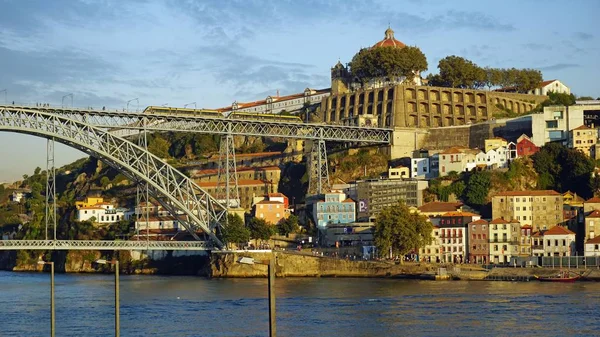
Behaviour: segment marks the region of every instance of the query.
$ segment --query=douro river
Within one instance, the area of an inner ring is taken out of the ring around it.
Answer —
[[[587,282],[564,284],[530,282],[434,281],[414,281],[382,279],[316,278],[289,278],[276,281],[277,313],[277,331],[279,336],[575,336],[600,336],[600,283]],[[121,276],[121,336],[268,336],[267,279],[209,279],[193,277]],[[110,336],[114,334],[114,275],[96,275],[56,274],[56,336]],[[48,336],[50,329],[50,274],[0,272],[0,336]]]

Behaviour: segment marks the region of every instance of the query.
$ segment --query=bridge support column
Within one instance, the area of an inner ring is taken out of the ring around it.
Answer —
[[[326,145],[324,139],[314,140],[313,142],[309,159],[308,158],[307,169],[309,173],[309,182],[308,195],[312,195],[325,193],[331,189],[328,173],[328,164],[326,150]]]
[[[136,203],[138,210],[136,217],[136,229],[137,239],[139,240],[140,236],[140,232],[139,227],[144,220],[146,227],[147,242],[149,239],[149,215],[150,210],[149,203],[149,188],[147,183],[143,181],[139,181],[136,186]],[[139,135],[138,141],[138,145],[147,151],[147,133],[146,131],[147,119],[143,118],[142,122],[144,127]],[[145,165],[149,166],[148,161]]]
[[[46,181],[45,218],[46,224],[45,237],[48,241],[48,229],[50,225],[53,229],[53,240],[57,239],[56,235],[57,235],[56,203],[55,172],[55,167],[54,148],[55,142],[53,138],[47,140],[47,160]]]
[[[216,194],[216,198],[221,201],[229,208],[237,208],[241,206],[239,194],[238,183],[235,154],[235,147],[233,135],[230,133],[221,137],[220,148],[220,157],[218,171],[218,176]]]

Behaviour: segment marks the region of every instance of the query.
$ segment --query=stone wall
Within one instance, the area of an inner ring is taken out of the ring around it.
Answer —
[[[212,252],[210,261],[212,277],[267,277],[267,266],[261,265],[251,265],[241,264],[237,262],[240,257],[252,257],[258,260],[267,260],[275,253],[276,259],[276,276],[281,277],[386,277],[427,272],[429,267],[398,265],[391,262],[363,261],[357,261],[314,256],[295,253],[285,253],[281,252],[271,253],[231,252]]]

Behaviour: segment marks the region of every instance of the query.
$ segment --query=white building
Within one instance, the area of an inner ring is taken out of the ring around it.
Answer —
[[[429,166],[430,168],[430,163],[429,158],[412,158],[411,161],[411,178],[419,178],[423,179],[427,177],[429,177],[430,173]]]
[[[509,152],[507,148],[503,146],[499,147],[500,148],[490,150],[485,154],[486,158],[486,163],[488,167],[500,168],[504,168],[508,167],[508,162]]]
[[[77,221],[89,221],[93,218],[95,223],[102,224],[110,224],[118,222],[122,220],[130,220],[134,213],[134,212],[125,208],[115,208],[112,204],[106,203],[102,203],[91,206],[81,207],[77,210]]]
[[[527,92],[527,94],[547,96],[550,92],[570,94],[571,92],[569,87],[568,87],[558,80],[554,79],[555,80],[550,80],[541,82],[539,86],[536,88]]]
[[[600,236],[590,239],[585,242],[584,255],[585,257],[594,256],[600,256]]]
[[[531,114],[531,118],[532,136],[531,140],[536,146],[540,147],[549,142],[560,142],[564,145],[567,145],[570,131],[584,124],[584,109],[580,109],[575,106],[547,106],[542,113]]]
[[[562,226],[555,226],[550,229],[542,232],[541,236],[537,235],[532,236],[533,241],[532,252],[534,256],[560,257],[561,256],[571,256],[575,255],[575,233]]]
[[[18,203],[20,203],[22,199],[27,198],[31,193],[31,189],[18,189],[13,191],[10,198],[11,198],[11,201]]]

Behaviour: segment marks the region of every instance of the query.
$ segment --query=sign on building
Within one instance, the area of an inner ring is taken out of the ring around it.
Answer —
[[[361,200],[359,200],[358,205],[359,209],[358,211],[362,213],[368,212],[368,201],[363,199]]]

